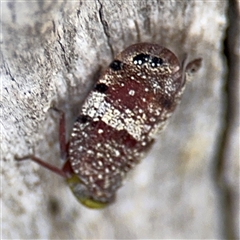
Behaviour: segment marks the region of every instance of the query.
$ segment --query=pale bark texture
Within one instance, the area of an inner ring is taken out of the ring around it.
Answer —
[[[2,239],[168,239],[230,239],[239,238],[239,123],[238,117],[239,59],[238,25],[239,9],[237,1],[171,1],[145,0],[121,1],[93,0],[91,1],[6,1],[1,3],[2,40],[1,44],[1,157]],[[101,72],[112,60],[114,56],[128,46],[138,42],[146,42],[157,43],[171,49],[181,60],[187,53],[189,60],[201,57],[204,65],[187,86],[181,103],[174,114],[167,128],[156,140],[154,147],[143,161],[131,173],[123,186],[118,192],[116,202],[104,210],[90,210],[79,204],[70,191],[64,179],[30,161],[18,162],[14,160],[14,156],[23,156],[34,152],[39,157],[59,167],[64,163],[60,161],[58,139],[58,114],[48,108],[55,106],[64,111],[67,117],[67,129],[69,133],[83,101]],[[227,35],[227,26],[235,20],[235,30],[227,43],[228,49],[227,58],[224,54],[224,40]],[[230,20],[230,14],[237,14]],[[226,88],[231,82],[231,88]]]

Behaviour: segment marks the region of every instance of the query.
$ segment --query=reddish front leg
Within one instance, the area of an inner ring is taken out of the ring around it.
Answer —
[[[19,161],[26,160],[30,159],[31,160],[42,166],[47,169],[65,178],[67,177],[67,175],[62,169],[58,168],[53,165],[46,162],[38,158],[33,155],[28,155],[21,158],[17,157],[14,158]]]
[[[52,165],[33,155],[26,155],[28,156],[20,157],[15,157],[16,160],[20,161],[29,159],[33,161],[55,173],[65,178],[72,172],[71,168],[69,165],[68,161],[65,163],[62,169],[56,167]],[[55,108],[51,108],[60,113],[59,128],[59,138],[60,150],[60,154],[62,159],[66,160],[67,156],[68,144],[66,144],[66,139],[65,116],[64,112]]]

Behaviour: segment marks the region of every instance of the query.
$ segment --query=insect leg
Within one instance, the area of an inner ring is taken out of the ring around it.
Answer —
[[[66,143],[66,126],[65,113],[61,110],[58,109],[54,107],[50,108],[56,111],[60,114],[59,127],[58,131],[59,133],[59,137],[60,153],[60,157],[65,161],[67,157],[68,143]]]
[[[62,110],[60,113],[59,128],[59,139],[60,149],[60,153],[61,159],[62,159],[66,160],[67,154],[67,148],[68,144],[66,142],[66,127],[65,114]]]
[[[39,158],[38,158],[33,155],[27,155],[29,156],[20,157],[22,158],[18,157],[15,157],[16,160],[20,161],[29,159],[33,161],[47,169],[65,178],[67,177],[66,173],[63,170],[56,167],[44,161]]]

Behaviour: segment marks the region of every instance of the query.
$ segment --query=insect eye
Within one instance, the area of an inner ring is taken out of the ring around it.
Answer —
[[[123,67],[123,63],[122,62],[118,60],[114,60],[109,66],[113,71],[118,71],[122,69]]]
[[[163,59],[162,58],[154,57],[150,60],[150,65],[152,68],[156,68],[161,66],[163,63]]]
[[[136,55],[133,59],[133,63],[136,65],[141,65],[149,61],[150,57],[150,55],[141,53],[141,54]]]
[[[155,68],[160,67],[163,63],[163,59],[161,58],[156,57],[141,53],[141,54],[138,55],[133,58],[133,62],[135,65],[139,65],[140,66],[146,63],[148,63],[151,68]]]

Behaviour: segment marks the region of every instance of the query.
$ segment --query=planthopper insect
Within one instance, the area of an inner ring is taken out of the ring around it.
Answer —
[[[183,93],[188,76],[201,66],[201,59],[196,59],[186,65],[180,63],[175,54],[168,49],[156,44],[146,43],[138,43],[127,48],[116,57],[98,80],[86,99],[75,122],[68,143],[65,139],[65,119],[63,111],[61,114],[59,132],[61,155],[66,161],[62,169],[55,167],[35,156],[31,155],[20,158],[18,160],[30,159],[48,169],[64,177],[76,198],[84,205],[90,208],[102,208],[114,201],[116,191],[120,187],[125,176],[144,156],[153,144],[155,136],[163,129],[178,104]]]

